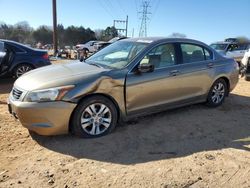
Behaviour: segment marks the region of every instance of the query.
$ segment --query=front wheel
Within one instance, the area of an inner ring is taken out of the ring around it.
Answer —
[[[216,80],[210,89],[207,99],[207,105],[210,107],[215,107],[219,106],[224,102],[225,98],[228,93],[228,88],[226,83],[224,79],[220,79]]]
[[[104,97],[100,96],[95,96],[86,99],[81,102],[77,107],[73,114],[71,124],[72,122],[72,132],[77,135],[86,138],[93,138],[102,136],[107,134],[111,132],[115,127],[117,123],[117,117],[118,119],[117,110],[114,104],[108,99]]]

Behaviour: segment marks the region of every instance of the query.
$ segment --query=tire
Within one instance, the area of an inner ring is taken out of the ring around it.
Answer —
[[[89,49],[85,48],[82,49],[87,53],[89,53]]]
[[[98,137],[103,136],[111,132],[116,126],[118,118],[117,111],[117,110],[114,104],[108,99],[104,97],[100,96],[95,96],[84,99],[78,106],[77,106],[73,114],[71,121],[71,127],[72,133],[78,136],[85,138],[94,138]]]
[[[250,73],[250,59],[249,57],[247,62],[245,75],[249,75]],[[248,81],[250,81],[250,76],[245,76],[245,80]]]
[[[221,105],[224,102],[225,98],[228,94],[228,88],[227,84],[224,79],[220,78],[221,79],[216,80],[211,87],[207,97],[207,106],[212,107],[217,107]]]
[[[24,74],[25,73],[29,71],[34,69],[31,65],[27,64],[23,64],[19,65],[15,68],[14,75],[17,79],[18,78]]]
[[[248,81],[250,81],[250,77],[246,76],[245,75],[245,80]]]

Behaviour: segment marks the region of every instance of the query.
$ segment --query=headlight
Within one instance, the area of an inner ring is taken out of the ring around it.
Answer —
[[[25,102],[43,102],[56,101],[60,100],[65,96],[67,92],[74,88],[74,86],[72,85],[68,86],[66,86],[54,88],[52,88],[41,90],[32,91],[27,94],[24,99]]]

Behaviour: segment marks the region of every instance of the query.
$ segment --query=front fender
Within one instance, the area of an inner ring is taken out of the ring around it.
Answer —
[[[86,81],[86,79],[84,83],[77,84],[75,88],[67,94],[68,95],[64,97],[64,100],[69,101],[75,103],[79,103],[79,101],[86,97],[90,95],[100,94],[103,95],[108,96],[114,100],[114,101],[118,106],[122,116],[126,116],[125,99],[124,90],[125,92],[124,86],[125,80],[124,78],[116,79],[113,78],[109,76],[100,76],[99,74],[99,78],[94,77],[90,78]]]

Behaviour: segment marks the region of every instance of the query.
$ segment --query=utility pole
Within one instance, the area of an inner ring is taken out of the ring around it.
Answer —
[[[114,28],[115,27],[118,32],[125,32],[125,36],[127,37],[128,29],[128,17],[127,15],[126,20],[114,20],[113,23]],[[126,24],[125,27],[126,28],[116,28],[117,23],[118,24]]]
[[[126,17],[126,36],[127,38],[128,28],[128,14]]]
[[[150,6],[150,5],[149,1],[143,1],[142,4],[143,9],[141,13],[140,11],[139,14],[142,14],[141,23],[139,34],[139,37],[147,37],[147,21],[149,20],[148,15],[152,13],[148,12],[148,10]]]
[[[54,51],[54,55],[55,57],[58,50],[58,48],[57,44],[58,46],[57,31],[57,11],[56,4],[56,0],[52,0],[53,18],[53,43]]]

